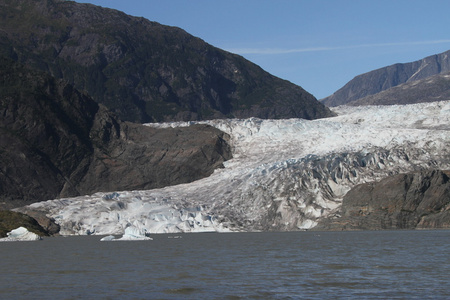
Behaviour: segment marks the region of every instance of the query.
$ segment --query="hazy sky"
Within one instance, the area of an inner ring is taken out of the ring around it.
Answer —
[[[444,0],[80,0],[76,2],[86,2],[119,10],[134,16],[141,16],[165,25],[176,26],[216,47],[238,54],[257,64],[270,73],[299,85],[319,99],[330,95],[354,77],[366,72],[396,63],[405,63],[450,50],[450,0]]]

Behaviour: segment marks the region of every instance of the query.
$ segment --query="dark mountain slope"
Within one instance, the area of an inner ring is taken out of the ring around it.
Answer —
[[[76,174],[78,170],[84,170],[89,164],[93,149],[89,135],[95,116],[99,109],[98,105],[86,96],[74,90],[71,86],[55,80],[44,74],[37,74],[9,61],[2,60],[0,71],[0,141],[1,164],[0,169],[0,194],[3,201],[17,200],[18,204],[27,203],[34,200],[43,200],[56,197],[67,183],[68,194],[76,194],[74,187],[70,184],[73,180],[71,174]]]
[[[450,72],[450,50],[440,54],[430,56],[414,62],[402,64],[397,64],[385,67],[357,76],[332,95],[321,100],[321,102],[328,106],[337,106],[345,104],[370,95],[373,95],[404,83],[409,83],[429,77],[438,74]]]
[[[214,169],[221,166],[223,161],[231,157],[231,152],[224,133],[209,126],[192,126],[188,128],[166,129],[156,129],[137,124],[120,121],[103,106],[98,104],[62,80],[56,79],[45,73],[32,71],[10,60],[0,58],[0,208],[12,208],[39,201],[61,197],[89,194],[100,191],[111,191],[137,189],[147,189],[192,181],[210,175]]]
[[[287,118],[294,117],[313,119],[333,115],[330,111],[302,88],[273,76],[241,57],[213,47],[178,28],[161,25],[142,18],[132,17],[118,11],[87,4],[81,4],[70,1],[48,0],[0,0],[0,53],[29,66],[48,72],[56,78],[63,78],[80,90],[87,91],[96,102],[103,104],[124,120],[142,122],[181,120],[191,120],[233,117]]]
[[[439,101],[450,100],[450,72],[428,77],[424,79],[408,82],[391,88],[373,95],[367,96],[348,103],[346,105],[358,106],[363,105],[385,105],[408,104]]]

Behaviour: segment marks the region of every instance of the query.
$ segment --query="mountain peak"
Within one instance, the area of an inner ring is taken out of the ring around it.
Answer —
[[[401,84],[408,83],[426,78],[435,75],[450,72],[450,50],[439,54],[429,56],[423,59],[408,63],[403,64],[399,63],[368,72],[357,76],[332,95],[320,100],[324,104],[332,107],[346,104],[368,96],[370,96],[397,86]]]
[[[94,100],[106,106],[123,120],[139,122],[181,121],[235,117],[286,118],[297,117],[311,119],[332,116],[332,112],[301,87],[271,75],[242,57],[214,47],[176,27],[165,26],[142,18],[129,16],[121,12],[92,5],[65,1],[50,0],[39,2],[29,0],[13,1],[1,0],[2,14],[0,21],[1,32],[0,53],[28,66],[45,71],[57,78],[63,78],[80,90],[87,91]]]

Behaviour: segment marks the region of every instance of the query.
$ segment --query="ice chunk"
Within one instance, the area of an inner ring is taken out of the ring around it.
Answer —
[[[124,234],[120,240],[152,240],[152,239],[146,236],[146,230],[133,225],[128,227],[127,227]]]
[[[42,238],[38,235],[34,233],[28,231],[25,227],[19,227],[7,233],[7,237],[5,238],[0,239],[0,241],[32,241],[41,240]]]
[[[115,236],[111,235],[109,235],[104,237],[99,241],[112,241],[116,239]]]
[[[146,230],[142,228],[138,228],[137,226],[132,225],[128,227],[127,227],[124,234],[121,238],[117,239],[114,236],[110,235],[105,237],[100,240],[102,241],[135,241],[150,240],[154,240],[146,235]]]

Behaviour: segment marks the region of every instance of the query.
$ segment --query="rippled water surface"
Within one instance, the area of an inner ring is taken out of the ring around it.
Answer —
[[[0,299],[225,299],[379,299],[450,299],[450,231],[374,231],[370,232],[324,232],[191,234],[173,235],[153,235],[153,241],[132,241],[100,242],[100,236],[65,237],[49,238],[35,242],[10,242],[0,243],[1,258],[0,265]]]

